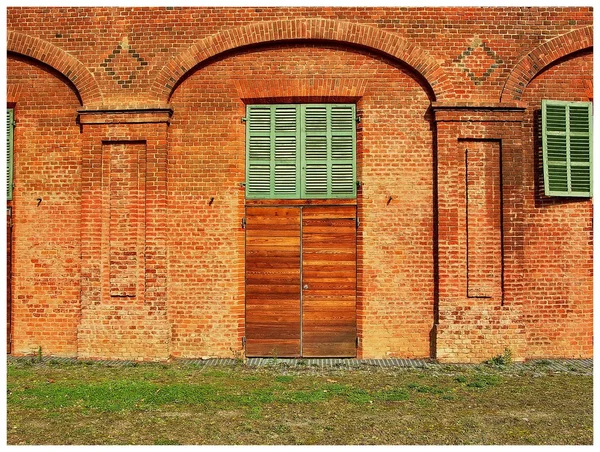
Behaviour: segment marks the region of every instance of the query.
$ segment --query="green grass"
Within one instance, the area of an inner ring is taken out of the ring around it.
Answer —
[[[288,367],[252,368],[241,366],[204,369],[200,366],[177,364],[143,364],[119,367],[89,363],[56,363],[36,364],[17,362],[8,364],[8,428],[8,444],[138,444],[161,445],[190,444],[592,444],[592,377],[570,373],[515,372],[505,369],[479,367],[435,373],[424,370],[394,369],[340,369],[316,370],[306,365],[292,370]]]

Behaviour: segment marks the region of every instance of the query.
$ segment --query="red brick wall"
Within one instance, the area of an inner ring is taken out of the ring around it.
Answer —
[[[433,326],[432,157],[432,137],[427,110],[430,101],[424,89],[409,71],[372,53],[330,45],[285,45],[238,52],[198,70],[178,87],[170,101],[175,111],[169,133],[169,305],[173,312],[172,354],[186,356],[226,354],[240,347],[239,332],[243,330],[243,284],[244,234],[240,225],[244,210],[243,190],[238,185],[244,178],[244,126],[240,118],[245,115],[245,107],[236,88],[240,81],[250,80],[259,85],[264,81],[284,89],[269,88],[265,95],[272,97],[291,97],[294,102],[307,102],[316,97],[305,95],[319,79],[333,80],[332,89],[319,91],[321,101],[342,97],[341,80],[364,80],[363,95],[357,103],[362,122],[371,125],[358,133],[359,178],[362,182],[362,239],[359,257],[362,263],[362,277],[360,281],[363,353],[367,356],[429,356],[429,332]]]
[[[80,105],[76,93],[56,72],[32,60],[19,57],[9,57],[7,64],[7,82],[12,88],[7,101],[16,103],[15,112],[14,146],[15,170],[13,201],[14,242],[13,255],[13,352],[17,354],[37,353],[39,346],[44,354],[75,356],[77,351],[76,333],[80,314],[80,214],[81,139],[76,121],[76,110]]]
[[[548,39],[591,24],[592,20],[592,9],[588,7],[578,8],[375,8],[361,7],[357,8],[254,8],[37,8],[9,8],[7,16],[8,29],[34,36],[53,44],[74,56],[93,72],[106,98],[123,103],[142,103],[148,96],[153,79],[169,60],[200,39],[222,32],[230,32],[248,24],[280,20],[321,19],[367,25],[371,28],[403,37],[410,43],[424,49],[448,71],[460,99],[498,101],[506,76],[523,55]],[[147,64],[134,71],[135,83],[124,89],[115,81],[114,76],[125,81],[131,73],[130,58],[112,74],[101,65],[125,37],[128,44]],[[495,58],[488,55],[483,47],[474,46],[471,54],[458,61],[459,56],[472,44],[487,45],[500,60],[495,71],[481,83],[475,84],[476,77],[481,77],[485,72],[480,61]],[[473,67],[472,77],[465,69]],[[464,69],[458,63],[468,63]],[[225,41],[232,36],[224,36]]]
[[[244,232],[239,225],[244,214],[244,109],[251,102],[356,102],[361,121],[358,127],[358,178],[363,184],[358,193],[358,327],[360,357],[435,357],[448,361],[480,361],[510,348],[516,357],[592,356],[592,291],[591,200],[552,200],[539,195],[534,119],[541,99],[588,100],[591,92],[592,8],[39,8],[8,8],[8,101],[16,103],[17,121],[15,155],[13,309],[14,354],[30,353],[40,347],[48,354],[141,359],[230,355],[239,353],[244,329]]]
[[[562,61],[539,74],[526,89],[523,98],[527,105],[524,124],[526,176],[525,183],[526,234],[525,249],[525,287],[527,292],[523,315],[527,333],[527,354],[532,357],[566,356],[587,357],[592,356],[593,300],[592,200],[586,199],[549,198],[544,196],[539,159],[541,152],[541,142],[535,139],[538,129],[535,119],[539,118],[542,99],[573,101],[590,101],[592,97],[592,52],[586,52]]]

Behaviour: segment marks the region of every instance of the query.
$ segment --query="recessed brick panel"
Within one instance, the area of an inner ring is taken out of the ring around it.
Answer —
[[[135,297],[139,276],[139,272],[144,270],[143,264],[144,260],[140,253],[144,246],[145,220],[143,205],[145,190],[145,143],[104,143],[103,152],[109,161],[110,171],[108,175],[110,196],[110,295],[114,297]]]
[[[496,304],[502,296],[502,233],[501,224],[502,214],[501,210],[502,204],[500,150],[500,144],[496,141],[464,141],[465,151],[465,161],[467,225],[467,297],[496,298]]]

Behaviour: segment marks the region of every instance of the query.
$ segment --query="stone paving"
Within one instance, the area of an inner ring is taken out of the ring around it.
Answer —
[[[434,371],[440,371],[481,366],[481,364],[442,364],[429,359],[340,359],[336,358],[326,359],[248,358],[244,362],[236,359],[212,358],[210,359],[179,359],[161,363],[164,364],[172,363],[183,364],[189,364],[204,367],[233,366],[243,363],[248,367],[266,367],[328,369],[357,369],[380,368],[401,368],[428,369]],[[540,359],[510,364],[510,368],[518,371],[567,372],[590,375],[593,373],[593,359]],[[18,357],[9,355],[7,359],[7,363],[29,362],[33,364],[78,363],[83,364],[90,363],[115,367],[124,367],[149,363],[145,362],[126,360],[80,360],[76,358],[42,357],[41,361],[35,356]]]

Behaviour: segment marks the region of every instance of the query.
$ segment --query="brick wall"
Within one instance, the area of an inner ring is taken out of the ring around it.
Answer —
[[[7,82],[10,87],[8,101],[15,104],[15,117],[17,124],[14,132],[15,154],[15,170],[13,200],[13,323],[13,353],[18,354],[37,352],[40,346],[43,353],[72,356],[77,352],[76,333],[80,315],[80,258],[81,140],[76,120],[77,110],[80,104],[76,93],[60,74],[39,63],[19,57],[11,57],[8,63]]]
[[[166,224],[167,124],[168,112],[130,113],[118,115],[94,112],[80,115],[83,133],[82,153],[81,264],[82,268],[81,289],[81,318],[78,331],[78,356],[90,358],[163,359],[168,358],[169,342],[169,326],[166,293]]]
[[[243,279],[244,233],[240,225],[244,210],[243,192],[238,185],[244,178],[244,103],[239,99],[248,97],[238,81],[269,82],[272,86],[265,92],[251,91],[255,101],[285,97],[300,102],[317,98],[321,101],[344,98],[343,80],[359,79],[365,81],[358,107],[362,122],[372,125],[358,132],[359,178],[362,182],[362,230],[360,296],[363,351],[368,356],[429,356],[429,332],[433,326],[432,161],[432,137],[427,110],[430,101],[424,89],[410,72],[371,53],[337,46],[286,45],[239,52],[214,62],[188,78],[177,88],[171,100],[174,112],[170,130],[169,183],[169,302],[173,309],[173,353],[187,356],[214,353],[226,354],[240,346],[239,331],[243,331]],[[332,81],[329,88],[310,93],[311,86],[324,79]]]
[[[592,8],[8,8],[8,101],[16,104],[13,301],[13,353],[26,355],[41,346],[45,354],[140,359],[234,355],[240,353],[244,326],[244,191],[240,184],[244,179],[245,104],[257,102],[355,102],[361,119],[357,132],[359,195],[357,327],[361,341],[357,352],[363,357],[434,357],[448,361],[481,361],[510,347],[515,357],[592,356],[592,293],[591,200],[553,200],[539,195],[539,145],[534,139],[536,113],[543,99],[590,100],[592,84]]]
[[[203,38],[223,33],[219,42],[210,42],[211,47],[221,45],[221,41],[238,39],[234,31],[246,26],[268,22],[283,21],[271,28],[282,29],[285,21],[325,20],[363,25],[371,31],[380,31],[402,37],[411,44],[424,49],[445,68],[456,86],[455,95],[461,99],[498,100],[507,75],[523,55],[549,39],[592,24],[592,8],[318,8],[49,8],[32,8],[9,8],[7,16],[8,30],[19,32],[42,39],[68,52],[92,71],[105,97],[124,103],[142,103],[147,99],[152,82],[167,61]],[[123,58],[127,63],[121,66],[110,62],[102,66],[118,45],[125,42],[146,64],[118,53],[111,61]],[[127,80],[133,71],[135,83],[118,85],[116,78]],[[491,74],[484,77],[486,66],[483,61],[497,66]],[[490,56],[486,48],[490,49],[495,56]]]
[[[524,321],[527,331],[527,351],[531,357],[564,356],[586,357],[592,354],[592,335],[593,321],[591,300],[593,296],[592,201],[587,199],[563,199],[544,197],[540,163],[541,145],[538,137],[541,99],[549,99],[571,101],[592,101],[592,55],[590,51],[575,55],[548,68],[536,77],[524,92],[523,101],[527,103],[524,125],[526,169],[525,188],[526,230],[524,275],[527,292],[524,309]]]

